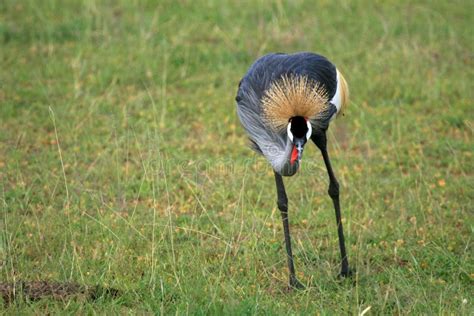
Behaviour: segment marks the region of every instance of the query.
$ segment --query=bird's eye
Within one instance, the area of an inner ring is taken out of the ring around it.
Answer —
[[[311,124],[309,120],[306,121],[308,129],[308,130],[306,134],[306,140],[309,140],[312,134],[312,128]]]
[[[292,143],[293,141],[293,135],[291,131],[291,122],[290,122],[287,127],[287,133],[289,138]]]

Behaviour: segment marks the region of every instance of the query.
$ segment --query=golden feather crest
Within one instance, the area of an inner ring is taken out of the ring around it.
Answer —
[[[328,105],[328,97],[326,89],[319,83],[309,79],[305,76],[290,75],[290,76],[285,75],[279,80],[275,81],[265,93],[262,99],[264,117],[268,124],[277,131],[281,131],[286,129],[290,118],[296,116],[301,116],[311,120],[316,118],[319,114],[327,109]]]

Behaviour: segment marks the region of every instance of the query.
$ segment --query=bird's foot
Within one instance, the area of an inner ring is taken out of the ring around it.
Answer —
[[[305,286],[295,277],[290,277],[289,287],[290,289],[303,290],[305,289]]]
[[[351,269],[348,267],[344,268],[343,267],[339,275],[337,276],[340,278],[352,277],[355,272],[355,270],[353,269]]]

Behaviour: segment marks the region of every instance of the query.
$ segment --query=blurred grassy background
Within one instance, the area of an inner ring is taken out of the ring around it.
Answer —
[[[101,298],[94,302],[44,300],[7,306],[6,312],[152,312],[189,314],[357,314],[369,308],[369,314],[473,314],[473,262],[472,254],[473,218],[473,45],[474,3],[470,1],[100,1],[6,1],[0,1],[0,174],[1,244],[0,281],[36,280],[73,281],[89,285],[111,286],[124,292],[119,298]],[[239,80],[256,57],[272,52],[316,51],[328,57],[343,71],[349,83],[352,101],[345,116],[335,121],[330,130],[330,154],[341,185],[342,208],[351,264],[359,271],[353,280],[338,281],[339,258],[334,213],[327,191],[326,172],[316,148],[307,148],[301,173],[286,181],[290,204],[290,219],[298,276],[309,288],[302,292],[288,292],[283,238],[272,173],[265,161],[248,150],[245,134],[236,117],[234,99]]]

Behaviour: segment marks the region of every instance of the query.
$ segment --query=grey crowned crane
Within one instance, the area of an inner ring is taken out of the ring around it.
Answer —
[[[305,144],[311,139],[321,152],[329,177],[329,188],[328,193],[334,203],[341,256],[341,276],[347,276],[351,274],[346,254],[339,199],[339,185],[333,171],[328,154],[326,134],[330,121],[343,111],[348,102],[348,88],[345,79],[336,67],[325,57],[312,53],[305,52],[292,54],[268,54],[258,59],[250,68],[240,82],[236,98],[238,116],[249,137],[253,149],[267,159],[273,168],[277,193],[277,204],[282,217],[289,273],[289,285],[294,288],[304,288],[295,275],[288,219],[288,201],[282,176],[293,176],[300,166]]]

